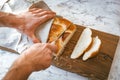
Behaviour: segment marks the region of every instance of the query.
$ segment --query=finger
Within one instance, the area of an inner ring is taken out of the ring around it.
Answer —
[[[44,15],[40,17],[41,24],[42,23],[43,23],[49,20],[49,19],[53,19],[51,18],[55,17],[56,14],[46,14],[48,15]]]
[[[52,57],[52,55],[53,51],[51,49],[47,48],[45,48],[46,52],[45,50],[44,56],[48,57]]]
[[[34,35],[36,34],[30,34],[29,36],[32,40],[34,43],[40,43],[41,41]]]
[[[53,44],[48,43],[44,46],[47,48],[48,48],[53,52],[57,52],[57,46]]]
[[[51,14],[55,14],[55,12],[49,11],[42,11],[37,14],[35,15],[39,17],[44,15]]]
[[[39,48],[43,46],[45,44],[41,43],[34,43],[36,44],[32,45],[32,47]]]
[[[34,14],[40,13],[44,11],[43,9],[38,9],[31,12]]]
[[[30,13],[31,12],[38,10],[38,8],[33,8],[29,9]]]

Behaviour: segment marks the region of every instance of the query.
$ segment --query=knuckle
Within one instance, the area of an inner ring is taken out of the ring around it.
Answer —
[[[45,14],[49,12],[48,11],[44,11]]]
[[[38,8],[38,10],[44,10],[39,8]]]
[[[47,14],[43,17],[47,18],[51,17]]]
[[[43,9],[37,9],[36,12],[38,12],[42,10]]]
[[[36,43],[32,46],[37,47],[38,47],[42,44],[40,43]]]
[[[43,47],[48,48],[49,46],[49,44],[47,43],[43,45],[45,46]]]

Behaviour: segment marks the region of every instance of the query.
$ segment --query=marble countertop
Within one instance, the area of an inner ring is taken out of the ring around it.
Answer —
[[[60,15],[68,19],[74,23],[80,25],[84,25],[84,26],[92,28],[97,30],[106,32],[111,34],[118,35],[120,36],[120,0],[58,0],[44,0],[48,5],[51,9],[57,13],[57,15]],[[62,70],[53,66],[50,66],[49,68],[43,71],[36,72],[32,74],[29,78],[29,80],[88,80],[88,78],[72,73]],[[0,50],[0,80],[2,79],[2,78],[5,74],[14,60],[19,56],[15,54],[11,54],[7,52]],[[36,2],[40,0],[20,0],[18,4],[17,0],[10,0],[9,4],[4,4],[6,5],[3,10],[4,10],[8,7],[6,6],[10,6],[13,10],[9,9],[9,13],[11,10],[11,12],[13,11],[19,12],[19,10],[23,10],[26,8],[23,8],[19,5],[21,4],[25,4],[22,6],[25,6],[27,8],[32,2]],[[119,80],[120,64],[120,63],[116,63],[120,61],[120,57],[119,56],[117,57],[116,55],[116,59],[114,61],[115,64],[114,64],[112,68],[118,67],[113,72],[113,73],[117,72],[116,75],[115,77],[114,74],[111,74],[111,78],[110,76],[109,80]],[[1,30],[2,31],[7,31],[7,29],[0,29],[0,33],[2,34]],[[14,37],[18,38],[16,37],[20,34],[16,34],[16,35],[10,37],[10,38]],[[11,33],[17,32],[15,30],[11,30]],[[11,42],[8,43],[18,43],[15,41]],[[15,47],[12,45],[8,45],[13,47]],[[0,38],[1,40],[1,36]],[[117,74],[118,72],[118,76]],[[15,11],[14,10],[15,8]]]

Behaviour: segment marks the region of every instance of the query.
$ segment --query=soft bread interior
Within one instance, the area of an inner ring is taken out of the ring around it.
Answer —
[[[55,44],[56,44],[58,48],[57,54],[59,57],[60,53],[61,55],[66,45],[69,41],[73,35],[76,30],[76,26],[73,24],[71,24],[71,25],[64,33],[56,42]]]
[[[57,45],[58,49],[57,53],[54,55],[58,55],[57,56],[61,54],[63,51],[65,46],[68,42],[76,30],[76,26],[69,21],[61,17],[55,17],[52,25],[51,28],[50,33],[49,31],[48,43],[53,43],[51,44],[55,43],[53,44]]]
[[[90,28],[85,28],[87,29],[84,29],[75,47],[71,55],[71,58],[74,59],[75,59],[81,56],[84,52],[90,45],[92,41],[92,36],[91,38],[92,32]]]
[[[82,59],[85,61],[90,58],[95,56],[95,54],[96,56],[98,52],[101,44],[101,41],[98,37],[98,36],[94,38],[93,39],[93,40],[91,48],[87,51],[84,53],[86,54],[84,54]]]

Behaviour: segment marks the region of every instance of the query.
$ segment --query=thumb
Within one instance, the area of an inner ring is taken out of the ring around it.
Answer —
[[[34,35],[36,34],[32,34],[31,36],[30,34],[30,37],[34,43],[40,43],[41,41]]]

